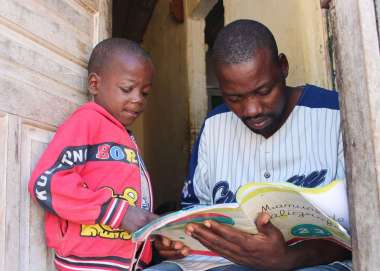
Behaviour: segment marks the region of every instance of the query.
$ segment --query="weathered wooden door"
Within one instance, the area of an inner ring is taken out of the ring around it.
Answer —
[[[45,246],[42,210],[31,201],[27,191],[27,183],[31,172],[42,152],[54,133],[57,126],[79,105],[86,101],[86,63],[91,49],[95,43],[110,35],[111,21],[111,0],[0,0],[0,270],[54,270],[52,262],[52,253]]]

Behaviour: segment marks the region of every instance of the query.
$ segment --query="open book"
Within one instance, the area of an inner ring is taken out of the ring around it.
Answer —
[[[303,188],[287,183],[249,183],[241,187],[236,194],[237,203],[230,203],[204,206],[197,206],[165,215],[151,222],[134,233],[132,239],[137,242],[145,241],[150,235],[162,235],[170,239],[182,241],[186,245],[196,254],[210,255],[210,252],[201,244],[183,232],[187,223],[201,223],[206,220],[214,220],[223,224],[227,224],[249,233],[256,234],[257,230],[254,222],[259,212],[268,212],[271,216],[271,223],[280,229],[286,241],[290,244],[307,239],[327,239],[338,243],[351,250],[351,239],[349,233],[348,207],[345,183],[341,181],[335,181],[323,187],[313,188]]]

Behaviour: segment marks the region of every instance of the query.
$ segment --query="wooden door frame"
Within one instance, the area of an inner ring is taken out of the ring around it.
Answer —
[[[358,271],[365,270],[377,270],[380,266],[380,235],[379,231],[380,219],[380,130],[379,110],[380,104],[380,68],[379,39],[376,18],[376,6],[373,0],[334,0],[331,9],[333,17],[334,42],[335,46],[337,70],[337,84],[341,94],[341,105],[342,123],[344,130],[344,136],[346,171],[348,186],[351,226],[353,241],[352,245],[353,249],[354,270]]]
[[[208,107],[208,102],[206,80],[206,53],[207,49],[204,40],[205,18],[210,11],[219,0],[198,0],[196,1],[186,1],[186,10],[188,17],[186,21],[187,35],[187,60],[188,72],[189,94],[189,109],[190,131],[190,146],[192,146],[206,116]]]

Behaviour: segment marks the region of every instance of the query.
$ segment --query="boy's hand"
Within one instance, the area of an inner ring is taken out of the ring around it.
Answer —
[[[181,242],[179,241],[173,241],[165,237],[161,236],[157,236],[154,243],[155,247],[157,250],[159,255],[164,258],[167,259],[177,259],[182,258],[188,255],[189,255],[190,249]]]
[[[121,224],[121,228],[131,233],[137,230],[151,221],[159,217],[159,216],[149,212],[143,209],[133,206],[129,206],[129,207],[123,219]]]

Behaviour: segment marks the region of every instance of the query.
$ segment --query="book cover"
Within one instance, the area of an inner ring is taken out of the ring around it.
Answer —
[[[316,188],[303,188],[287,183],[249,183],[241,187],[236,194],[237,203],[231,203],[193,207],[168,214],[153,221],[135,232],[132,237],[133,241],[140,242],[145,240],[152,235],[162,235],[172,240],[177,240],[182,242],[191,249],[193,254],[211,255],[212,253],[196,240],[185,234],[184,230],[187,223],[201,223],[206,220],[212,220],[235,227],[243,231],[254,234],[258,232],[254,223],[259,212],[266,212],[270,214],[272,224],[279,228],[288,244],[292,244],[307,239],[326,239],[337,243],[351,250],[351,239],[349,233],[348,208],[345,183],[341,181],[334,181],[325,186]]]

